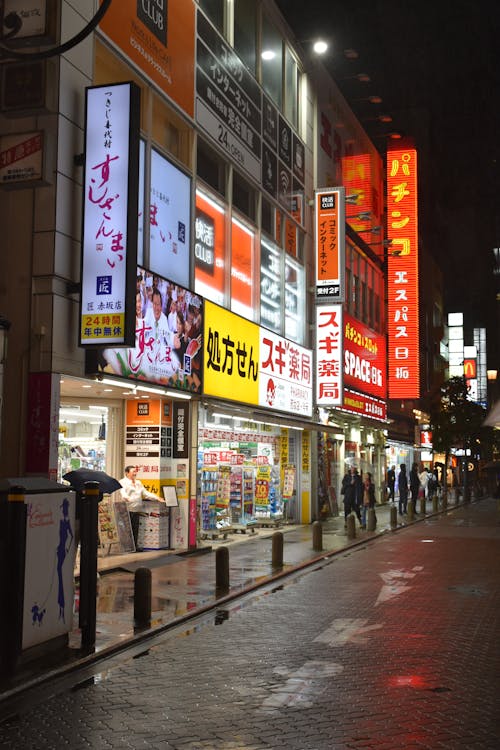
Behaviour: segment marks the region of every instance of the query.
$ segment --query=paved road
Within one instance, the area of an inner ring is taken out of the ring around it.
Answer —
[[[26,705],[19,715],[0,725],[0,748],[123,748],[249,750],[320,750],[428,748],[475,750],[500,748],[500,525],[494,501],[485,500],[411,526],[398,533],[380,536],[374,543],[347,549],[271,592],[225,605],[218,617],[183,632],[163,636],[143,657],[127,660],[74,690],[66,690],[35,705]]]

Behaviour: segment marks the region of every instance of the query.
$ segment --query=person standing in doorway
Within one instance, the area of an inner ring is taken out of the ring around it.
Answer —
[[[417,505],[417,499],[419,495],[419,491],[421,486],[420,479],[418,471],[418,463],[414,462],[411,469],[409,479],[410,482],[411,498],[413,502],[415,514],[418,510]]]
[[[138,532],[139,528],[140,513],[144,510],[143,504],[143,500],[155,500],[160,501],[159,497],[145,488],[142,483],[137,477],[137,467],[130,465],[125,467],[125,475],[120,481],[122,488],[121,493],[122,497],[127,503],[127,507],[129,512],[134,542],[137,551]]]
[[[360,509],[363,501],[363,485],[362,480],[355,466],[351,466],[350,469],[343,478],[341,492],[344,498],[344,505],[345,523],[347,526],[347,518],[350,513],[354,512],[358,518],[361,527],[362,522]]]

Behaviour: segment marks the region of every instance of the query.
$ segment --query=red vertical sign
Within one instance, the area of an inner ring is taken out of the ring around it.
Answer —
[[[392,241],[389,249],[388,266],[388,376],[389,398],[418,398],[420,393],[419,370],[419,309],[418,286],[418,226],[417,203],[417,154],[415,148],[398,148],[389,150],[387,154],[387,210],[388,234]]]

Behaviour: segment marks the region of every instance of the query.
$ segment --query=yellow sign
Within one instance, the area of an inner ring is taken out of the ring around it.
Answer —
[[[256,405],[259,403],[258,373],[259,367],[259,326],[240,317],[223,308],[206,301],[204,311],[204,394]]]

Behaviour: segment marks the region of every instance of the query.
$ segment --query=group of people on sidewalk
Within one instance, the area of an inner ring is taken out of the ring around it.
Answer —
[[[342,482],[341,491],[343,497],[345,521],[347,526],[347,518],[350,513],[354,512],[357,517],[362,529],[366,529],[367,516],[369,508],[375,508],[376,503],[375,492],[375,488],[372,478],[372,474],[368,471],[363,478],[359,473],[356,466],[351,466],[349,470],[345,475]]]
[[[408,477],[405,463],[401,464],[399,473],[397,478],[398,492],[398,509],[399,515],[403,515],[407,514],[407,505],[410,498],[414,501],[416,510],[417,499],[430,497],[436,490],[438,486],[437,476],[433,473],[424,468],[419,473],[418,464],[414,461]],[[396,472],[395,466],[392,466],[387,473],[387,488],[389,493],[388,502],[395,502]]]

